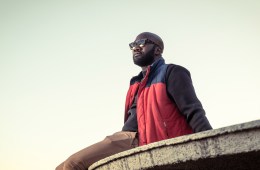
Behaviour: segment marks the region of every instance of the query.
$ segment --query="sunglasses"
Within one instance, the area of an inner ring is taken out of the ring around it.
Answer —
[[[158,45],[156,43],[148,39],[142,39],[135,41],[129,44],[130,49],[133,50],[138,46],[139,47],[144,47],[146,43],[147,44],[153,44]]]

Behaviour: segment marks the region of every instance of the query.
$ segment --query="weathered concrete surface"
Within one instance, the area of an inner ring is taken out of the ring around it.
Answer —
[[[260,120],[250,122],[236,125],[199,133],[175,138],[154,143],[119,153],[94,163],[89,169],[94,170],[128,170],[151,169],[158,170],[160,169],[165,170],[169,169],[174,170],[232,170],[255,170],[260,169]]]

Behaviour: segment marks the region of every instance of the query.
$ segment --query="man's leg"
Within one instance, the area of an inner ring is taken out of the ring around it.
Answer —
[[[131,149],[138,146],[138,143],[135,132],[116,132],[116,133],[110,136],[108,136],[102,141],[92,145],[74,154],[56,168],[56,170],[87,170],[89,166],[95,162],[104,158],[123,151]]]

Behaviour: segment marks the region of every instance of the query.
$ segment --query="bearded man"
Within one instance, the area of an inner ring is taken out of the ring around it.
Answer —
[[[161,38],[156,34],[148,32],[143,32],[136,37],[135,41],[129,44],[131,50],[133,55],[133,61],[137,66],[141,67],[142,71],[130,80],[130,86],[126,96],[124,124],[122,130],[106,137],[104,140],[79,151],[71,156],[57,167],[56,170],[86,170],[90,165],[99,160],[111,155],[140,146],[159,141],[180,136],[212,129],[201,103],[197,97],[194,89],[189,71],[184,67],[174,64],[166,64],[162,56],[164,48],[164,44]]]

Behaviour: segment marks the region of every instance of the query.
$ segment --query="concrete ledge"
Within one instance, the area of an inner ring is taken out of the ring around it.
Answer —
[[[89,169],[92,170],[126,170],[149,169],[161,169],[165,170],[169,169],[174,170],[206,170],[210,169],[215,170],[221,170],[234,169],[238,170],[259,169],[260,165],[260,120],[250,122],[231,126],[184,136],[166,140],[140,147],[116,154],[101,160],[93,164]]]

